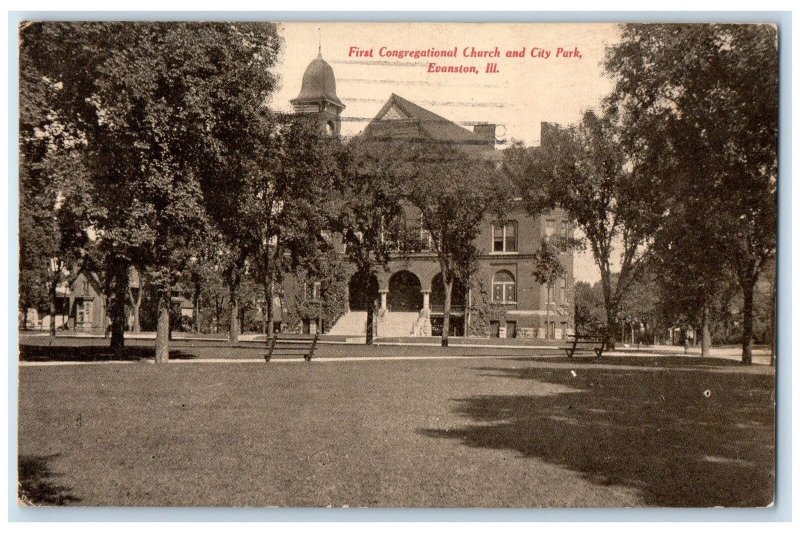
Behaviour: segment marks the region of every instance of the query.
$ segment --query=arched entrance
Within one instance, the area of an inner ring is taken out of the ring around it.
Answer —
[[[388,308],[391,311],[403,311],[408,312],[421,310],[423,306],[423,298],[421,290],[421,283],[418,277],[412,273],[404,270],[396,273],[389,279]]]
[[[349,309],[352,311],[366,311],[371,304],[379,298],[378,282],[376,276],[357,272],[352,276],[348,285],[349,295]]]
[[[431,308],[434,313],[443,313],[444,309],[444,296],[445,298],[443,278],[440,272],[434,276],[431,282],[431,291],[430,302]],[[466,300],[466,290],[463,283],[459,279],[455,279],[453,285],[451,296],[451,312],[455,313],[459,313],[464,311]]]

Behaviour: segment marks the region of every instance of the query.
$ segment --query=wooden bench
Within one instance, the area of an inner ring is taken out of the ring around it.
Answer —
[[[589,336],[575,335],[575,336],[566,337],[564,349],[566,356],[571,358],[576,353],[594,353],[598,358],[602,355],[605,345],[604,338],[597,336]]]
[[[273,356],[295,356],[302,355],[307,362],[312,359],[318,340],[318,335],[308,336],[287,336],[275,335],[268,340],[268,351],[265,357],[265,361],[269,362]]]

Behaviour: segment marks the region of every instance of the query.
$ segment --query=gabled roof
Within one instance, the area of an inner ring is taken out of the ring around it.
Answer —
[[[86,279],[90,281],[96,293],[103,294],[102,285],[98,275],[93,271],[91,271],[83,267],[81,267],[76,273],[74,277],[69,281],[70,288],[70,292],[73,292],[72,287],[77,280],[83,275]]]
[[[465,128],[464,128],[445,118],[419,106],[393,93],[375,117],[370,123],[367,129],[385,122],[406,122],[417,126],[420,133],[434,140],[452,143],[466,148],[471,151],[476,149],[485,150],[493,149],[493,145],[488,144],[486,139]]]

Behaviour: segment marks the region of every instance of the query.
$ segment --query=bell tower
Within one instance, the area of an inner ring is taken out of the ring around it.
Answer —
[[[336,84],[335,77],[332,67],[322,58],[321,46],[317,57],[308,65],[303,76],[301,90],[298,96],[290,101],[296,114],[317,115],[320,129],[329,135],[338,137],[340,133],[341,121],[340,115],[346,106],[340,101],[336,94]]]

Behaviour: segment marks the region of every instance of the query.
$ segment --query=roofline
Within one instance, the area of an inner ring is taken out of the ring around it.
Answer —
[[[298,97],[290,100],[290,104],[294,105],[298,104],[307,103],[316,103],[322,101],[327,102],[343,110],[347,107],[340,101],[335,101],[327,97],[307,98],[302,98],[302,99]]]

